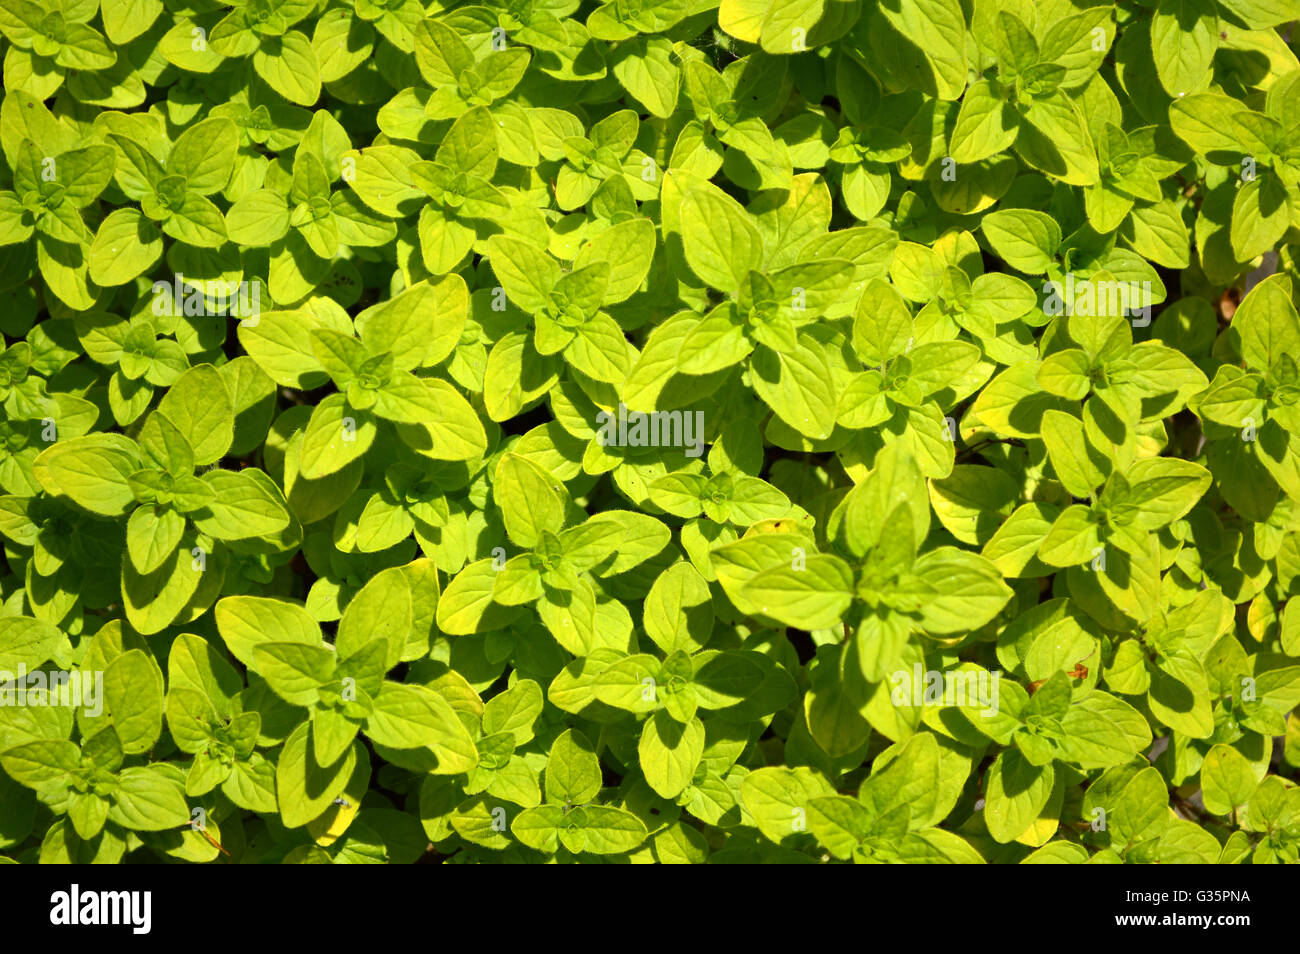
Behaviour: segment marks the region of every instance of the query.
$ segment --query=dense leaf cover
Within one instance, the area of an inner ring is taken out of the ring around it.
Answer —
[[[0,704],[0,851],[9,861],[366,862],[1295,862],[1300,851],[1300,609],[1300,352],[1295,250],[1300,242],[1300,65],[1291,45],[1298,0],[509,0],[0,0],[4,58],[0,184],[0,536]]]

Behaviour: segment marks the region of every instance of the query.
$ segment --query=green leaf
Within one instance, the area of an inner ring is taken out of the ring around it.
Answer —
[[[1242,184],[1233,203],[1230,231],[1233,253],[1239,261],[1248,261],[1272,249],[1280,240],[1291,223],[1287,189],[1272,176],[1264,175]]]
[[[619,55],[612,66],[613,73],[623,87],[654,116],[666,118],[672,114],[676,105],[680,86],[680,70],[672,59],[673,45],[664,37],[636,37],[619,49]]]
[[[48,493],[63,495],[90,511],[107,516],[122,515],[135,499],[126,479],[140,468],[139,452],[134,442],[120,435],[108,434],[93,434],[59,442],[42,452],[32,466],[37,479]]]
[[[837,401],[830,372],[830,364],[824,352],[811,336],[800,335],[796,347],[787,352],[778,352],[762,346],[754,354],[751,381],[755,391],[782,420],[798,432],[812,438],[828,438],[834,428],[837,415]]]
[[[123,753],[134,754],[146,752],[153,747],[161,732],[163,712],[163,677],[157,665],[144,651],[133,649],[119,656],[110,663],[104,673],[104,695]]]
[[[253,67],[270,87],[290,102],[305,106],[313,105],[320,96],[321,83],[320,68],[316,55],[308,38],[297,30],[291,30],[281,36],[263,42],[253,54]]]
[[[158,409],[159,413],[168,418],[193,449],[196,465],[212,464],[225,454],[233,440],[235,418],[233,406],[224,381],[212,365],[200,365],[185,372],[171,385]]]
[[[372,354],[392,353],[395,367],[402,370],[411,370],[422,365],[438,320],[436,287],[422,282],[379,304],[365,310],[356,319],[356,327],[362,342]]]
[[[163,242],[160,232],[151,222],[134,209],[119,209],[112,212],[101,222],[90,247],[89,258],[89,277],[98,285],[107,287],[123,285],[148,272],[162,256]]]
[[[324,646],[293,642],[263,641],[254,646],[252,668],[265,678],[269,686],[283,699],[292,705],[310,706],[318,700],[318,687],[330,679],[335,669],[334,653]]]
[[[706,581],[690,563],[680,562],[670,567],[658,576],[645,599],[643,625],[647,635],[667,654],[680,649],[688,652],[702,648],[707,642],[714,626],[715,614],[711,595]]]
[[[1085,769],[1105,768],[1121,764],[1147,748],[1151,742],[1151,731],[1144,718],[1135,709],[1113,696],[1100,692],[1094,692],[1074,703],[1060,722],[1064,740],[1061,745],[1063,757]]]
[[[1240,351],[1248,366],[1262,371],[1275,368],[1285,355],[1294,355],[1296,347],[1300,345],[1300,318],[1281,276],[1274,276],[1260,283],[1245,297],[1238,312],[1234,315],[1233,328],[1240,337]]]
[[[517,545],[527,548],[535,546],[545,532],[557,533],[563,524],[566,498],[562,485],[542,468],[527,458],[514,454],[505,454],[497,465],[494,487],[495,496],[508,534]]]
[[[1044,273],[1054,259],[1062,239],[1061,230],[1055,219],[1044,213],[1028,209],[1007,209],[987,214],[982,223],[984,234],[996,254],[1014,268],[1030,274]]]
[[[221,191],[229,180],[235,162],[238,143],[238,131],[230,119],[210,118],[187,128],[176,141],[168,157],[166,168],[167,174],[182,177],[189,192],[205,196]]]
[[[601,777],[598,759],[588,739],[581,733],[571,729],[561,734],[551,746],[545,769],[545,791],[548,802],[559,805],[585,804],[593,800],[601,788]]]
[[[1086,186],[1097,183],[1100,176],[1095,147],[1084,116],[1079,107],[1059,90],[1052,96],[1035,100],[1024,108],[1021,128],[1015,144],[1016,151],[1030,165],[1071,185]]]
[[[1228,815],[1249,802],[1258,782],[1256,773],[1246,758],[1232,746],[1221,743],[1212,747],[1203,760],[1201,768],[1201,790],[1206,809],[1216,815]]]
[[[1150,32],[1152,53],[1157,74],[1166,91],[1175,99],[1199,92],[1208,86],[1213,73],[1212,62],[1218,45],[1219,25],[1214,4],[1203,0],[1160,0],[1153,18]]]
[[[808,556],[792,550],[791,565],[771,568],[756,574],[744,586],[744,595],[754,603],[760,613],[801,629],[823,629],[837,625],[852,600],[853,577],[847,564],[833,556],[816,554]]]
[[[900,0],[899,3],[881,8],[881,14],[916,50],[920,51],[934,73],[935,93],[941,100],[956,100],[965,87],[967,70],[966,51],[966,22],[961,6],[956,0]]]
[[[17,616],[13,617],[0,617],[0,671],[12,673],[20,667],[33,670],[52,657],[65,641],[64,635],[54,626],[30,617]]]
[[[807,768],[763,767],[746,775],[741,787],[742,800],[746,809],[754,818],[763,835],[777,843],[808,830],[810,805],[814,798],[835,794],[830,786],[823,778]]]
[[[222,639],[232,655],[246,666],[252,666],[256,647],[265,642],[293,642],[310,646],[318,646],[322,643],[319,625],[300,605],[279,599],[251,596],[232,596],[219,601],[213,611]]]
[[[270,536],[289,526],[292,518],[277,487],[257,471],[250,469],[238,472],[216,470],[205,473],[202,480],[213,492],[214,498],[205,508],[194,515],[194,524],[201,531],[219,539],[234,540]]]
[[[65,740],[46,739],[21,744],[0,752],[0,765],[10,777],[24,786],[41,791],[58,791],[66,788],[69,774],[77,769],[80,754],[75,744]]]
[[[438,759],[436,771],[441,774],[458,774],[472,769],[478,760],[477,751],[469,734],[451,706],[435,691],[422,686],[385,682],[374,701],[374,709],[366,722],[365,733],[379,744],[401,749],[428,748]]]
[[[758,269],[762,259],[762,241],[756,226],[747,212],[733,199],[715,187],[708,186],[689,191],[682,200],[680,214],[683,247],[687,261],[697,277],[708,285],[723,291],[737,292],[750,271]]]
[[[954,162],[964,165],[981,161],[1006,150],[1015,140],[1019,130],[1018,118],[1010,104],[998,94],[990,80],[980,80],[969,87],[964,94],[950,142],[951,157]]]
[[[704,724],[696,717],[683,724],[674,720],[666,710],[661,710],[645,721],[638,748],[639,761],[647,782],[663,798],[674,798],[683,791],[691,781],[703,753],[705,742]]]
[[[288,828],[300,827],[324,814],[344,790],[355,771],[364,767],[364,774],[369,776],[369,761],[364,748],[357,741],[333,764],[323,767],[316,762],[310,741],[311,722],[302,722],[288,738],[276,764],[275,786],[281,821]]]
[[[190,814],[181,783],[167,774],[158,766],[125,767],[118,776],[118,786],[107,818],[114,823],[136,831],[161,831],[189,824]]]

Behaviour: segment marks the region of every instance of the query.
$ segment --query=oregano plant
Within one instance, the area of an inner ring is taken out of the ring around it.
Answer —
[[[0,0],[0,539],[0,861],[19,863],[1300,863],[1300,556],[1300,2],[1296,0],[482,0]]]

